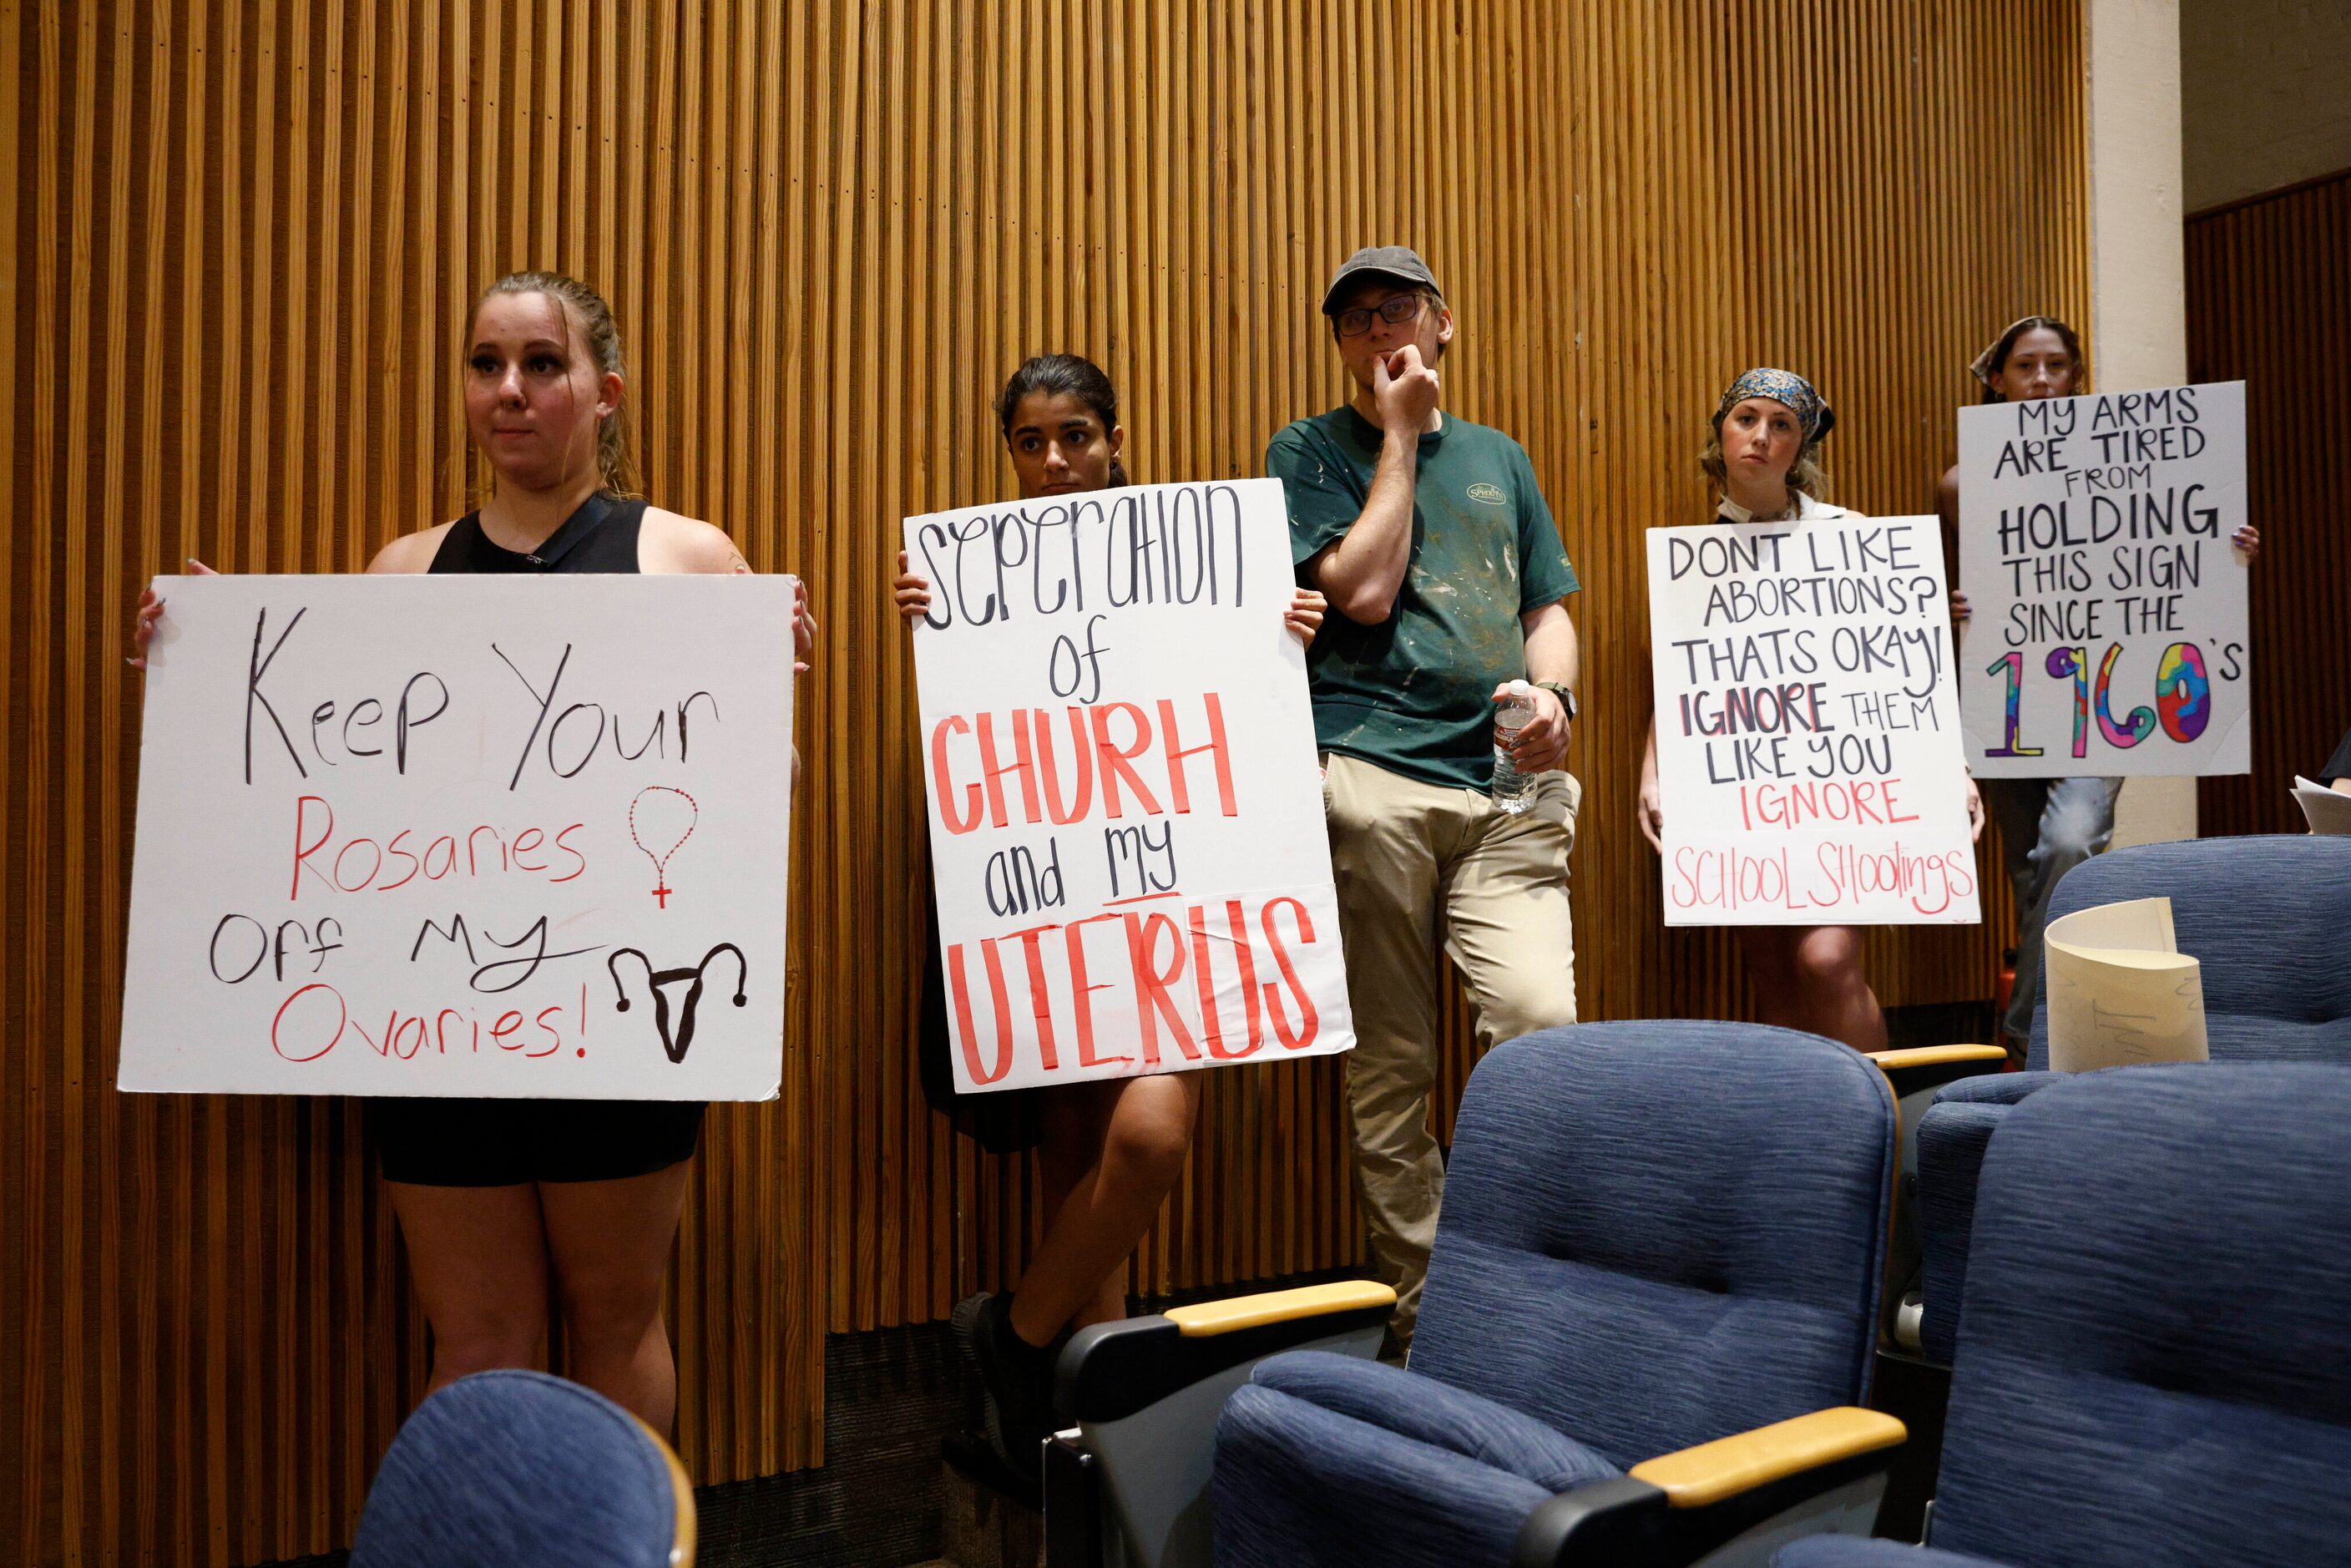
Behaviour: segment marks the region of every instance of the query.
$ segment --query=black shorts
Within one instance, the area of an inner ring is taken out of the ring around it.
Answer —
[[[364,1101],[364,1120],[386,1180],[428,1186],[485,1187],[537,1182],[567,1183],[624,1178],[651,1174],[691,1158],[695,1150],[705,1105],[701,1102],[380,1097]]]

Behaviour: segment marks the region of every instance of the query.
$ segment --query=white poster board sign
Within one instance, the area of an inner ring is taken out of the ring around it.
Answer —
[[[917,517],[904,523],[911,568],[932,583],[932,610],[914,630],[935,883],[956,1082],[967,1092],[1340,1052],[1353,1043],[1303,653],[1282,621],[1294,581],[1280,483],[1264,480],[1127,487]]]
[[[1967,750],[1979,778],[2240,774],[2251,770],[2247,572],[2231,540],[2246,519],[2243,382],[2232,382],[1965,408],[1959,412],[1959,584],[1970,602],[1959,673]]]
[[[1792,521],[1650,528],[1647,535],[1656,737],[1664,822],[1664,910],[1667,925],[1971,924],[1981,916],[1952,679],[1948,608],[1937,518],[1839,516]]]
[[[147,672],[120,1076],[122,1090],[424,1096],[754,1100],[777,1092],[783,1027],[792,723],[792,582],[789,578],[580,576],[163,577],[155,585],[169,603]]]

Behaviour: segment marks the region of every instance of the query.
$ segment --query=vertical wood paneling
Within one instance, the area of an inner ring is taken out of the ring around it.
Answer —
[[[2187,319],[2190,380],[2247,382],[2248,517],[2262,532],[2263,550],[2250,572],[2253,766],[2248,777],[2205,779],[2199,789],[2199,822],[2205,834],[2305,831],[2305,821],[2287,792],[2294,774],[2314,774],[2351,726],[2351,643],[2342,632],[2346,586],[2351,586],[2351,528],[2344,519],[2344,497],[2351,489],[2351,308],[2343,281],[2351,272],[2351,171],[2189,217],[2186,226]]]
[[[1704,515],[1695,456],[1719,386],[1754,361],[1813,374],[1841,412],[1828,456],[1839,498],[1876,513],[1926,509],[1981,339],[2026,308],[2087,317],[2079,38],[2074,2],[1542,0],[844,0],[592,5],[586,0],[0,0],[0,443],[12,455],[18,519],[0,554],[0,901],[6,917],[0,1110],[0,1535],[18,1561],[251,1563],[347,1541],[371,1467],[424,1377],[427,1343],[352,1102],[118,1096],[111,1091],[140,687],[117,661],[138,587],[192,555],[231,570],[356,570],[387,538],[463,510],[472,476],[458,411],[458,340],[473,293],[517,266],[582,271],[616,306],[650,495],[729,529],[757,568],[802,571],[824,632],[805,707],[783,1098],[713,1112],[672,1275],[683,1449],[701,1479],[734,1479],[820,1461],[823,1333],[925,1320],[1016,1271],[1043,1224],[1030,1161],[982,1156],[925,1106],[911,1055],[926,877],[910,658],[886,592],[899,517],[1009,492],[988,401],[1026,354],[1085,351],[1117,378],[1138,480],[1256,474],[1270,432],[1343,391],[1315,305],[1332,263],[1363,242],[1413,242],[1447,281],[1462,331],[1443,366],[1448,408],[1509,428],[1531,451],[1581,575],[1586,717],[1572,760],[1586,789],[1573,873],[1583,1015],[1738,1014],[1747,1004],[1729,938],[1660,928],[1654,862],[1630,826],[1647,685],[1641,528]],[[1360,1263],[1337,1061],[1210,1073],[1195,1156],[1131,1277],[1148,1292]],[[1893,1005],[1983,996],[2005,915],[1989,928],[1874,936],[1871,973]],[[2305,555],[2270,498],[2258,625],[2321,627],[2342,555]],[[2340,358],[2345,309],[2313,265],[2294,321],[2229,319],[2231,363],[2270,365],[2323,322]],[[2228,307],[2273,286],[2244,216],[2190,244]],[[2267,720],[2296,664],[2264,640],[2262,745],[2283,758],[2347,706],[2340,663],[2298,732]],[[2310,402],[2286,444],[2314,518],[2341,405]],[[1443,1048],[1448,1102],[1475,1055],[1457,1007]],[[2252,376],[2260,443],[2287,393]],[[2343,250],[2341,204],[2299,228]]]

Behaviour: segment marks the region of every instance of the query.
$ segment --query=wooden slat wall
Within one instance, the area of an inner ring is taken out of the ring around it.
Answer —
[[[1143,0],[904,0],[608,5],[579,0],[0,0],[0,431],[17,493],[0,569],[5,999],[0,1011],[0,1549],[24,1561],[255,1563],[346,1541],[372,1462],[422,1380],[425,1340],[349,1102],[118,1096],[111,1091],[139,691],[118,657],[140,583],[192,554],[227,570],[354,570],[386,538],[462,508],[456,346],[471,293],[518,265],[577,270],[608,293],[624,327],[652,496],[731,529],[756,566],[810,577],[825,644],[809,680],[785,1098],[714,1113],[678,1251],[672,1319],[684,1370],[680,1443],[700,1479],[726,1480],[820,1460],[822,1333],[926,1319],[1018,1266],[1038,1227],[1027,1163],[978,1157],[922,1105],[908,1050],[924,868],[910,668],[885,590],[896,517],[1009,492],[987,402],[1024,353],[1070,348],[1102,358],[1126,389],[1131,467],[1143,480],[1254,473],[1271,430],[1342,395],[1313,302],[1337,257],[1374,238],[1418,244],[1447,282],[1463,332],[1444,367],[1448,407],[1511,430],[1530,448],[1582,575],[1588,709],[1573,760],[1587,787],[1575,887],[1585,1016],[1736,1012],[1745,1005],[1727,940],[1659,929],[1654,863],[1629,824],[1643,715],[1641,527],[1703,513],[1694,455],[1719,386],[1752,361],[1812,372],[1841,411],[1829,455],[1840,498],[1879,513],[1927,507],[1975,348],[2025,308],[2087,316],[2079,21],[2074,0],[1325,0],[1176,6]],[[1215,1074],[1192,1171],[1143,1252],[1138,1289],[1249,1279],[1359,1260],[1332,1062]],[[1875,938],[1871,968],[1890,1004],[1984,995],[2004,913],[1990,929]],[[1447,1082],[1468,1065],[1457,1026]]]
[[[2187,313],[2190,379],[2247,381],[2248,514],[2263,533],[2263,551],[2249,576],[2252,647],[2252,770],[2249,776],[2203,780],[2199,792],[2200,830],[2206,834],[2305,831],[2305,821],[2287,792],[2294,774],[2314,774],[2351,725],[2351,640],[2344,632],[2345,607],[2351,599],[2351,521],[2346,521],[2346,497],[2351,495],[2351,303],[2344,281],[2351,273],[2351,170],[2189,217],[2186,225]]]

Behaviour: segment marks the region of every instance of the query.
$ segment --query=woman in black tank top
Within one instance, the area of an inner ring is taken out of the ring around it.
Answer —
[[[365,1111],[434,1336],[433,1388],[479,1370],[533,1364],[554,1292],[569,1331],[569,1373],[667,1433],[674,1414],[675,1371],[661,1312],[661,1291],[704,1108],[699,1103],[379,1097]],[[478,511],[386,545],[367,570],[391,573],[747,573],[751,569],[720,529],[653,507],[637,497],[624,423],[621,344],[608,306],[583,284],[558,275],[525,272],[498,280],[477,300],[465,350],[465,403],[471,437],[495,476],[495,491]],[[815,629],[802,601],[795,606],[796,659],[810,653]],[[142,651],[162,607],[142,600],[138,635]]]

